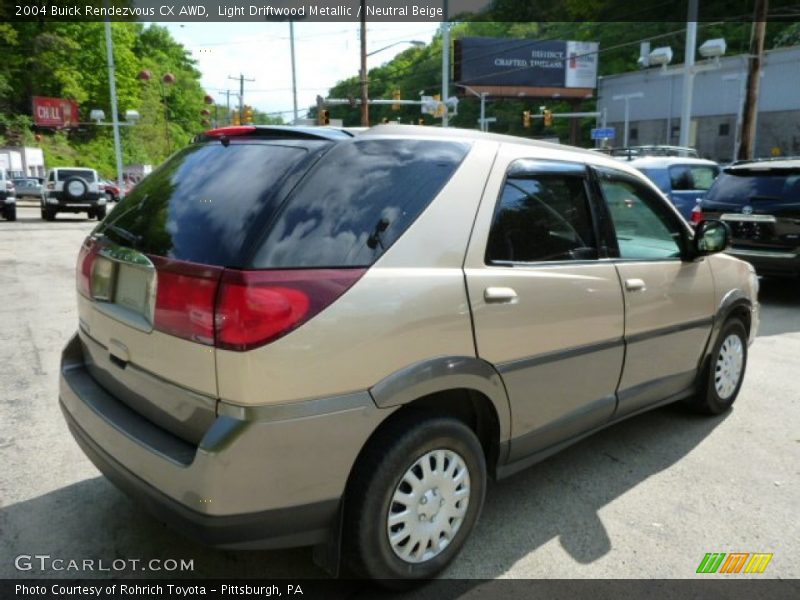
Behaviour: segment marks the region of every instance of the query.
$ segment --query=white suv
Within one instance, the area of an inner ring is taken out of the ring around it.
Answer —
[[[90,219],[96,217],[99,221],[105,217],[107,200],[99,185],[99,178],[96,170],[87,168],[69,167],[52,168],[47,176],[46,183],[42,191],[41,204],[41,215],[44,220],[53,221],[58,212],[87,212]]]

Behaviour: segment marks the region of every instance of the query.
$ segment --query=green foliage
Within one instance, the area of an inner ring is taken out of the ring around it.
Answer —
[[[104,22],[30,22],[25,23],[0,23],[0,138],[0,143],[35,145],[31,119],[32,96],[48,96],[72,99],[79,104],[81,128],[59,132],[44,128],[38,130],[48,166],[77,165],[95,167],[105,175],[115,175],[112,128],[89,123],[89,112],[95,108],[103,109],[109,122],[111,114]],[[200,72],[184,47],[172,39],[167,29],[156,25],[145,26],[138,23],[116,22],[112,24],[116,89],[121,122],[126,110],[137,110],[141,116],[138,125],[121,127],[122,146],[125,164],[145,163],[158,164],[171,152],[186,144],[193,135],[203,129],[201,112],[205,94],[200,85]],[[170,72],[176,80],[171,84],[162,84],[162,76]],[[152,74],[150,81],[142,81],[137,76],[144,69]]]

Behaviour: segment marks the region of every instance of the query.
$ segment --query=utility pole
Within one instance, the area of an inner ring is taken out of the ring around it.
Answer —
[[[742,121],[741,140],[738,152],[738,159],[743,160],[753,159],[760,81],[763,56],[766,21],[768,10],[768,0],[756,0],[751,35],[747,81]]]
[[[642,92],[632,93],[612,96],[612,100],[617,101],[624,100],[624,124],[623,143],[623,147],[628,147],[629,135],[629,101],[632,99],[639,99],[644,97]]]
[[[230,94],[231,92],[230,90],[226,90],[225,92],[226,96],[226,120],[228,125],[231,125],[230,98]]]
[[[442,30],[442,86],[441,97],[442,101],[446,103],[449,95],[449,74],[450,68],[449,64],[450,42],[450,25],[448,21],[448,0],[444,0]],[[442,119],[442,127],[448,127],[449,122],[448,115],[449,108],[445,103],[445,110]]]
[[[289,21],[290,35],[291,70],[292,74],[293,111],[294,124],[296,124],[298,120],[297,86],[296,76],[294,28],[293,21]]]
[[[118,115],[117,100],[115,77],[115,65],[113,53],[113,43],[111,33],[111,25],[110,20],[105,20],[105,35],[107,55],[107,64],[110,94],[112,120],[115,155],[117,171],[119,194],[119,199],[122,200],[125,196],[125,187],[123,183],[123,169]]]
[[[361,126],[369,128],[368,86],[367,75],[367,51],[366,28],[366,0],[361,0],[360,37],[361,73],[360,81],[361,103]]]
[[[687,32],[684,62],[683,85],[683,94],[680,127],[679,146],[689,147],[690,137],[691,113],[693,92],[694,71],[696,48],[698,9],[698,0],[689,0],[687,23]]]
[[[233,80],[237,80],[240,82],[239,103],[239,114],[242,115],[244,107],[244,81],[253,82],[256,80],[245,78],[241,72],[239,78],[230,76],[228,78]]]

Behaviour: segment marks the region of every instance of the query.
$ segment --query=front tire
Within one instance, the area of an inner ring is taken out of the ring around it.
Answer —
[[[90,213],[90,219],[92,215],[97,218],[98,222],[106,217],[106,206],[101,206],[96,208],[93,212],[94,213]]]
[[[389,580],[406,580],[406,586],[417,580],[429,579],[440,573],[459,552],[478,519],[484,501],[486,485],[486,466],[482,448],[474,432],[462,422],[448,417],[431,416],[410,410],[407,415],[388,425],[366,447],[349,485],[345,503],[344,556],[345,564],[353,574],[385,582]]]
[[[7,221],[17,221],[17,210],[15,204],[10,206],[6,206],[4,210],[4,215]]]
[[[700,380],[701,384],[696,395],[689,404],[694,410],[703,414],[718,415],[730,409],[737,397],[742,384],[747,364],[748,336],[744,324],[738,319],[732,318],[724,324],[711,352],[708,364]]]

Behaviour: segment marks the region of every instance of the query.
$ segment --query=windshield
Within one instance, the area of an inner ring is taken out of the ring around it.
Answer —
[[[725,203],[744,204],[756,199],[787,201],[800,201],[800,169],[793,171],[764,171],[756,173],[752,171],[732,172],[724,172],[718,179],[706,196],[707,201]]]
[[[97,231],[123,244],[130,244],[133,239],[137,249],[145,253],[182,260],[221,266],[241,266],[250,237],[261,232],[278,208],[284,184],[288,187],[307,169],[310,157],[317,155],[311,150],[329,147],[330,142],[305,141],[301,143],[294,141],[231,140],[228,146],[217,141],[189,146],[171,157],[167,162],[140,182]]]
[[[710,189],[715,179],[719,173],[719,168],[715,166],[695,165],[674,165],[669,167],[670,184],[673,191],[687,191],[700,190],[705,191]]]

